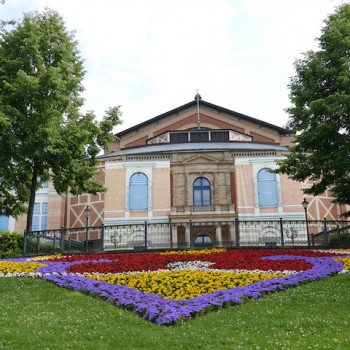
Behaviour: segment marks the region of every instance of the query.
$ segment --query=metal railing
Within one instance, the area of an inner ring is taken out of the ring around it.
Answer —
[[[159,222],[144,222],[129,224],[73,228],[63,228],[52,230],[24,232],[24,255],[37,254],[66,253],[81,252],[126,251],[137,251],[171,249],[184,249],[206,247],[224,247],[228,248],[251,247],[298,247],[315,248],[342,247],[350,245],[350,221],[332,221],[322,220],[318,221],[292,220],[242,220],[237,219],[230,221],[209,221]]]

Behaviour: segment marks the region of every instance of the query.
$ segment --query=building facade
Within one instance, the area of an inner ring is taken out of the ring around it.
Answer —
[[[178,223],[192,221],[201,222],[231,222],[238,218],[242,220],[305,220],[305,213],[301,204],[304,198],[309,202],[308,213],[309,220],[337,220],[345,208],[333,203],[329,192],[317,197],[305,196],[302,191],[310,184],[292,181],[285,175],[276,174],[271,171],[277,168],[276,161],[285,158],[294,136],[285,129],[199,99],[198,94],[193,101],[118,133],[118,140],[110,145],[109,151],[100,156],[99,179],[105,184],[107,191],[98,195],[58,196],[51,184],[38,191],[33,228],[40,230],[63,227],[83,227],[87,224],[83,209],[90,205],[89,226],[138,224],[146,221],[150,223]],[[194,240],[198,239],[218,241],[234,240],[232,224],[208,226],[204,225],[192,232]],[[16,220],[0,217],[0,228],[21,231],[25,228],[25,216]],[[179,225],[173,233],[173,240],[177,242],[188,241],[188,228]],[[137,241],[142,238],[142,232],[128,232],[127,240]]]

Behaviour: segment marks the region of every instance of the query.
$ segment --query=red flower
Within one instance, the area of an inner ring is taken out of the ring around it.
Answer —
[[[138,271],[153,271],[161,269],[168,269],[167,264],[179,261],[193,261],[197,260],[204,261],[209,261],[214,263],[210,268],[223,269],[228,269],[253,270],[257,269],[266,271],[269,270],[277,271],[286,270],[301,271],[309,269],[313,266],[310,263],[299,260],[265,260],[261,258],[266,256],[283,255],[316,257],[325,256],[336,256],[331,253],[310,251],[306,250],[228,250],[228,251],[209,254],[175,254],[167,255],[156,253],[132,253],[110,254],[84,255],[64,257],[52,259],[51,261],[65,261],[69,262],[83,260],[87,261],[80,264],[71,266],[67,271],[74,273],[116,273]]]

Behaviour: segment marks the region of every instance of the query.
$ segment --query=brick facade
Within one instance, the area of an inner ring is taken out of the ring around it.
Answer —
[[[337,219],[344,208],[334,204],[329,193],[316,197],[304,196],[302,189],[309,184],[294,182],[284,175],[276,174],[277,203],[271,207],[259,205],[257,175],[263,169],[276,169],[276,159],[282,159],[293,139],[293,135],[284,129],[226,109],[201,101],[199,114],[200,120],[200,131],[213,130],[232,130],[236,138],[223,142],[203,143],[203,150],[198,142],[193,150],[190,144],[169,143],[153,144],[148,144],[148,140],[156,136],[165,134],[156,142],[164,142],[168,139],[166,133],[182,130],[195,131],[198,126],[198,112],[196,104],[192,102],[117,134],[120,140],[112,143],[101,159],[99,178],[105,185],[107,191],[95,196],[86,194],[81,196],[57,195],[51,185],[47,194],[48,206],[49,207],[47,228],[70,227],[84,227],[86,223],[84,210],[88,204],[91,208],[89,226],[122,224],[147,221],[162,222],[180,222],[184,220],[215,221],[232,221],[237,217],[243,219],[304,219],[304,210],[301,204],[304,197],[309,201],[308,215],[310,219]],[[130,177],[136,173],[143,173],[147,179],[147,210],[130,210]],[[194,205],[193,183],[198,178],[206,178],[210,184],[210,205],[199,208]],[[204,232],[214,240],[232,238],[232,227],[228,225],[222,227],[212,227],[193,233],[197,236]],[[188,239],[188,233],[184,227],[179,227],[173,238],[179,241]],[[25,226],[25,216],[16,220],[15,229],[21,232]]]

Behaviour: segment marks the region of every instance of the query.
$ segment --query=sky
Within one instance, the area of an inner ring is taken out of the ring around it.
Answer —
[[[100,119],[109,107],[121,105],[123,124],[114,131],[121,131],[192,101],[198,90],[203,100],[278,126],[284,127],[289,117],[284,110],[290,106],[288,85],[291,77],[295,75],[294,61],[303,57],[304,52],[318,49],[318,40],[324,20],[340,5],[350,1],[342,0],[97,0],[6,0],[4,5],[0,5],[0,19],[21,19],[24,13],[50,8],[61,14],[69,31],[74,31],[86,72],[83,84],[85,88],[83,95],[85,102],[82,112],[93,110]]]

